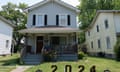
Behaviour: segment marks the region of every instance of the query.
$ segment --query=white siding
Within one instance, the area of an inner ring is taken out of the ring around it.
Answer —
[[[77,20],[76,19],[77,15],[75,11],[72,10],[58,4],[54,2],[55,3],[49,2],[51,3],[48,3],[39,7],[34,9],[35,10],[29,11],[28,15],[28,19],[27,26],[28,28],[32,26],[32,21],[34,13],[35,14],[47,14],[48,18],[48,23],[47,21],[48,25],[56,25],[56,15],[59,14],[57,15],[62,14],[67,14],[71,16],[70,19],[71,17],[71,25],[67,27],[69,27],[76,28],[77,26],[77,21],[76,23]]]
[[[88,51],[91,53],[105,52],[107,54],[113,54],[114,53],[113,50],[114,46],[116,42],[116,35],[114,21],[113,17],[114,17],[113,13],[100,13],[96,20],[94,25],[93,26],[89,31],[90,31],[90,36],[88,36],[88,30],[86,33],[86,43],[88,47]],[[109,49],[107,49],[106,38],[106,37],[110,37],[111,44],[111,48]],[[107,18],[109,26],[106,30],[104,22]],[[100,39],[101,41],[101,48],[98,48],[98,45],[97,40]],[[97,32],[96,26],[98,25],[99,27],[99,32]],[[91,45],[91,41],[93,41],[93,47],[94,47],[92,50]]]
[[[0,55],[5,54],[10,54],[11,46],[12,36],[12,32],[13,28],[2,21],[0,19]],[[6,40],[9,40],[9,43],[8,48],[6,48]]]

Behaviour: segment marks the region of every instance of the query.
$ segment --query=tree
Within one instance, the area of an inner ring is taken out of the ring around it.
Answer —
[[[15,29],[14,30],[13,37],[17,44],[16,44],[15,48],[16,48],[18,48],[20,44],[20,42],[23,37],[24,36],[20,34],[19,35],[18,30],[24,29],[25,27],[26,21],[27,23],[27,18],[26,13],[23,12],[23,9],[27,7],[27,4],[23,3],[19,3],[19,5],[13,4],[9,2],[10,3],[5,4],[7,5],[2,6],[2,10],[0,11],[0,15],[6,18],[7,19],[11,20],[12,23],[16,25]],[[14,51],[16,52],[17,50],[17,49]]]

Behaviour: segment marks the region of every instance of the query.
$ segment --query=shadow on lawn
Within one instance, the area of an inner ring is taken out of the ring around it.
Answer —
[[[0,63],[3,63],[1,64],[0,65],[3,66],[14,66],[19,64],[19,58],[15,58],[17,59],[12,59],[4,60],[0,61]]]

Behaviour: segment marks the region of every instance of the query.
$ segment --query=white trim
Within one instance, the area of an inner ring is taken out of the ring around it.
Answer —
[[[68,20],[67,22],[68,18],[67,15],[69,14],[63,14],[65,13],[61,14],[57,14],[59,15],[59,26],[68,26]],[[66,23],[64,24],[65,25],[61,24],[61,20],[60,19],[62,15],[65,16]]]
[[[74,12],[79,13],[81,11],[79,10],[75,7],[64,2],[60,0],[44,0],[40,2],[29,7],[24,10],[25,11],[29,12],[27,11],[32,10],[35,8],[43,5],[51,1],[57,2],[56,3],[66,7],[70,9],[76,11]]]

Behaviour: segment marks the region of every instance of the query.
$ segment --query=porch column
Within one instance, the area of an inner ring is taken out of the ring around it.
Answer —
[[[76,31],[74,34],[75,38],[75,43],[73,47],[76,54],[78,51],[78,39]]]
[[[24,53],[25,55],[27,51],[28,39],[28,34],[26,32],[25,37],[25,46]]]

